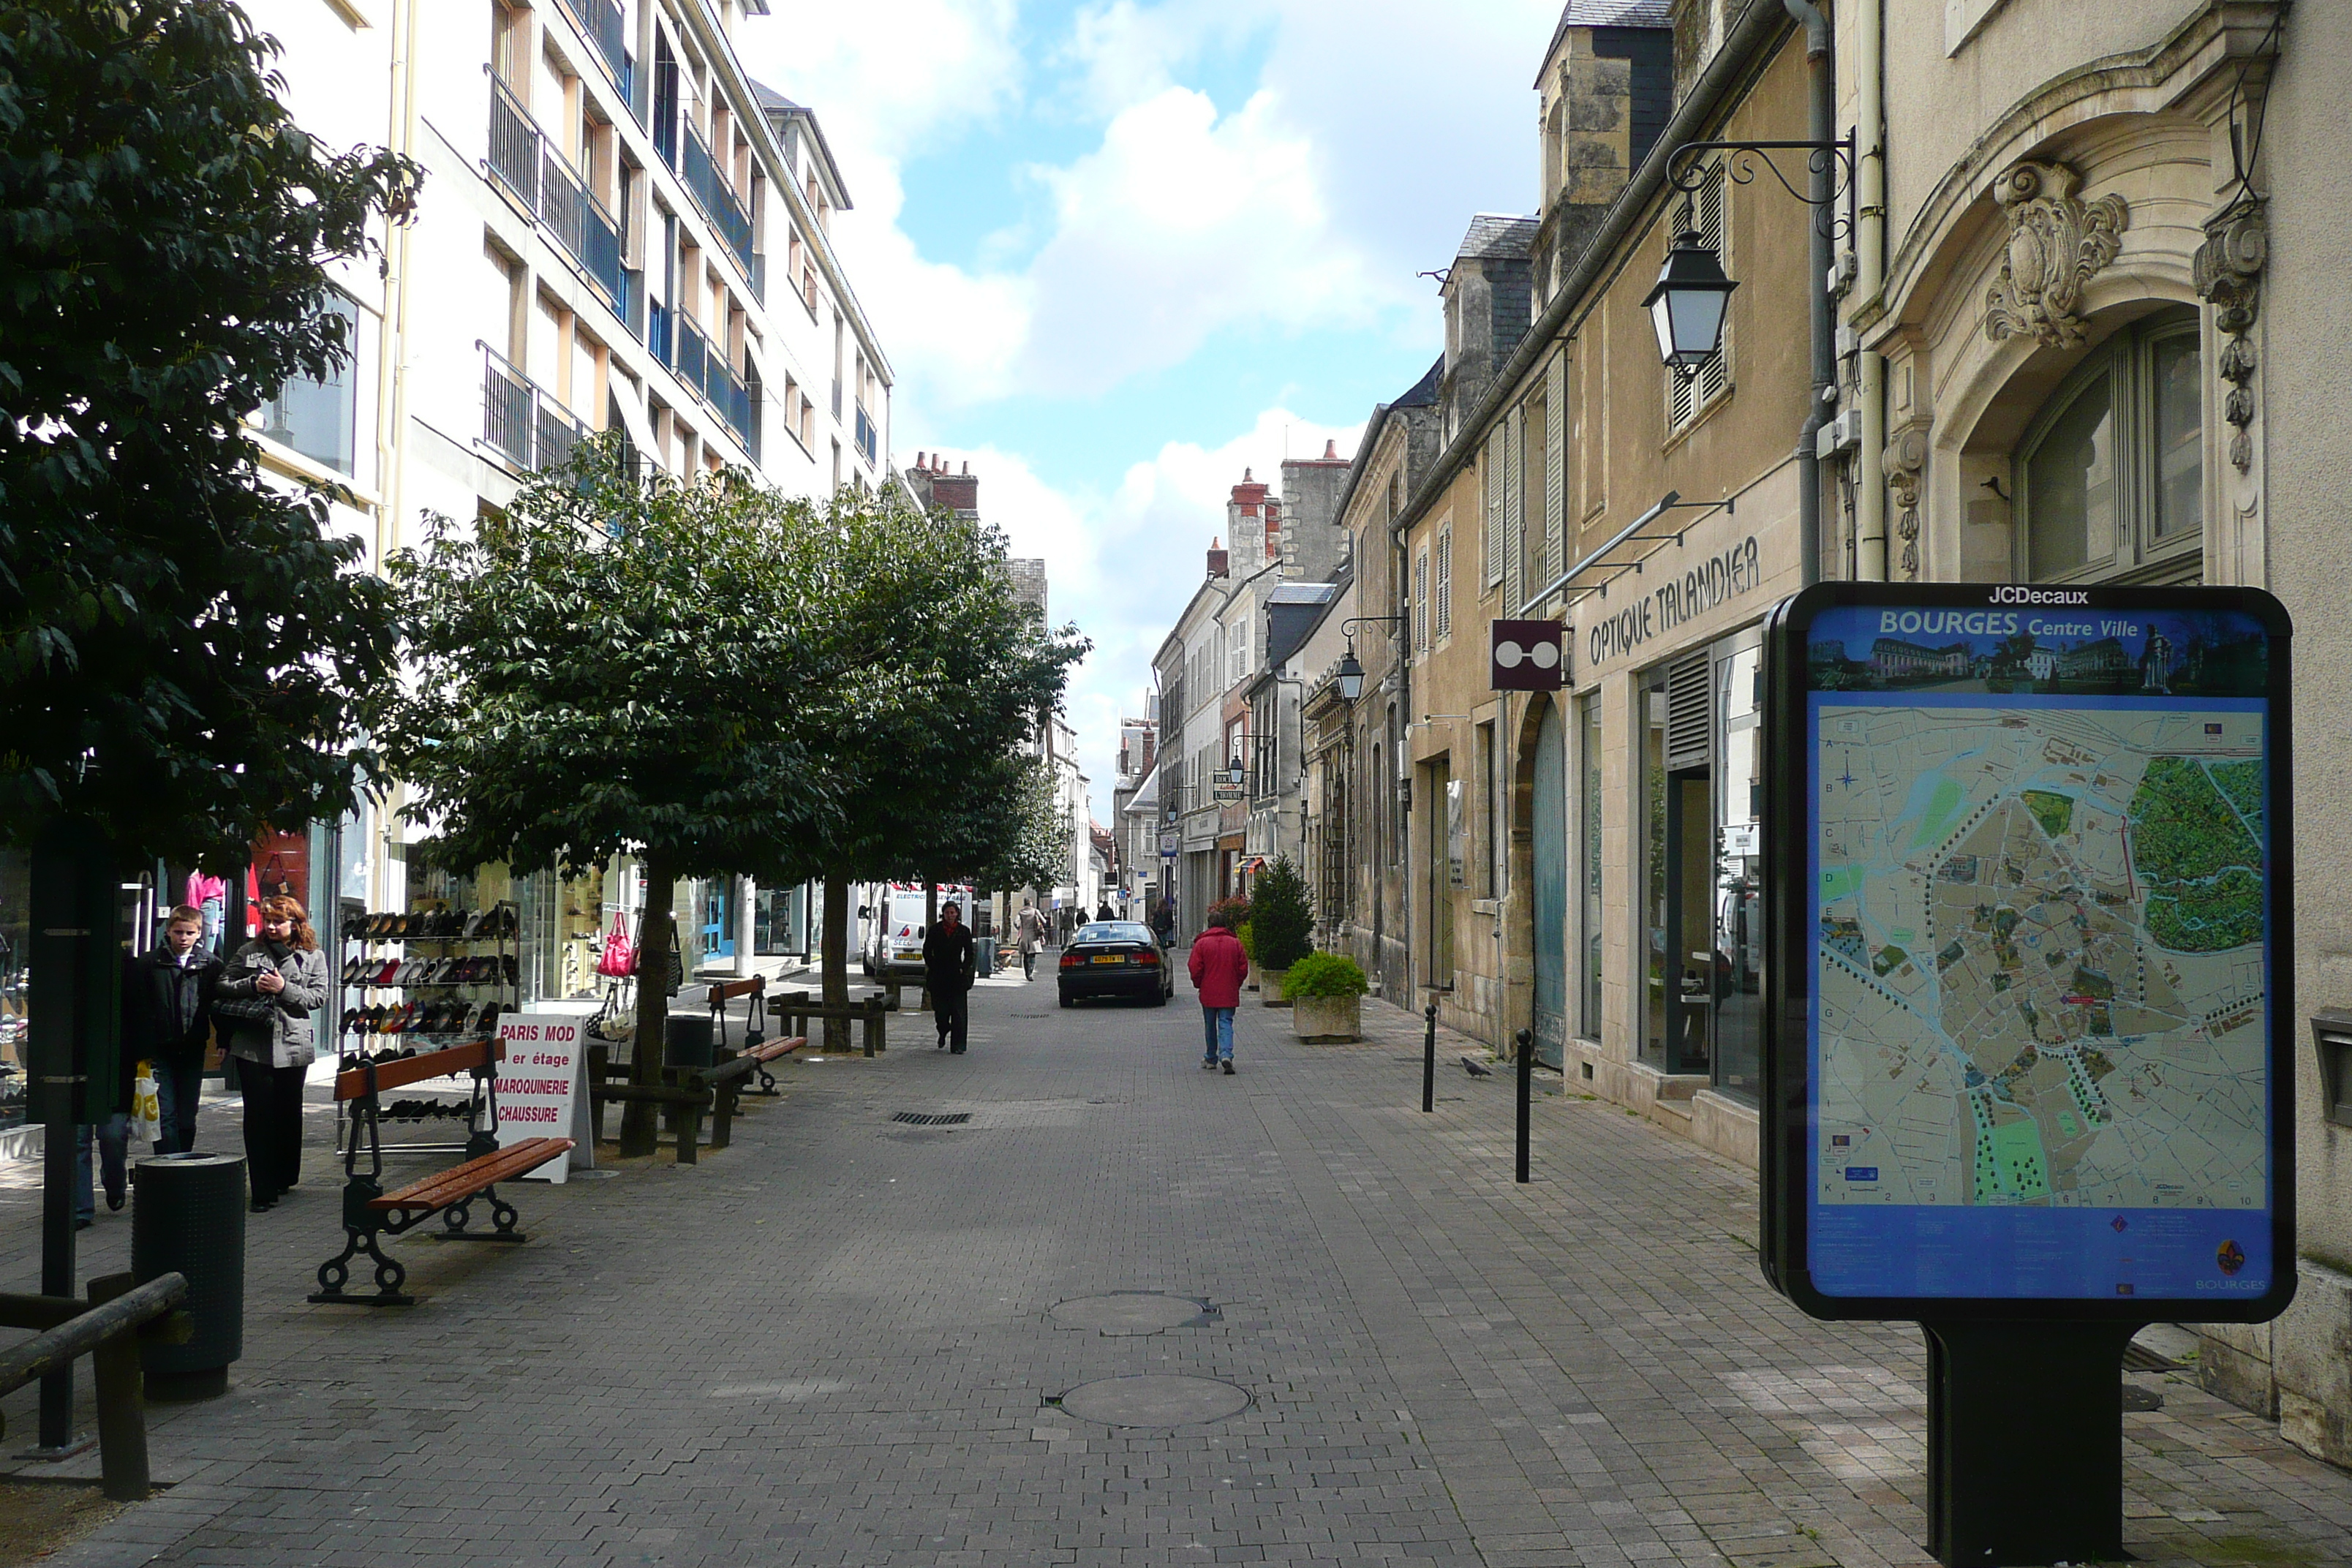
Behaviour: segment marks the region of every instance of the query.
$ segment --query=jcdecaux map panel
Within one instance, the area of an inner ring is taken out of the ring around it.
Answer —
[[[1801,897],[1782,906],[1803,937],[1789,991],[1803,1002],[1802,1063],[1781,1173],[1801,1202],[1802,1278],[1823,1299],[2104,1300],[2127,1311],[2150,1301],[2198,1300],[2221,1316],[2269,1296],[2293,1261],[2277,1247],[2282,1100],[2273,1057],[2282,932],[2273,928],[2284,742],[2272,702],[2280,623],[2232,591],[2076,591],[1944,588],[1922,598],[1820,605],[1776,642],[1803,665],[1781,705],[1807,796]]]

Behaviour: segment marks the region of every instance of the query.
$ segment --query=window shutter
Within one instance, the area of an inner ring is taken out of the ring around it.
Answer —
[[[1505,597],[1515,606],[1522,599],[1526,557],[1524,489],[1524,456],[1525,408],[1523,404],[1513,408],[1504,418],[1500,431],[1504,457],[1503,498],[1505,529],[1504,563]]]
[[[1489,430],[1483,452],[1482,586],[1491,589],[1502,578],[1503,543],[1500,495],[1501,459],[1499,430]]]
[[[1429,584],[1429,552],[1424,545],[1416,554],[1414,564],[1412,642],[1416,650],[1426,650],[1429,646],[1428,595]]]
[[[1440,530],[1437,537],[1434,596],[1435,639],[1441,642],[1451,636],[1452,581],[1452,528],[1449,524]]]
[[[1565,412],[1567,397],[1566,354],[1555,354],[1546,371],[1544,538],[1544,564],[1540,573],[1544,585],[1552,583],[1565,569]]]
[[[1711,760],[1713,731],[1713,688],[1708,654],[1703,647],[1684,656],[1668,667],[1667,678],[1666,767],[1669,772],[1706,766]]]

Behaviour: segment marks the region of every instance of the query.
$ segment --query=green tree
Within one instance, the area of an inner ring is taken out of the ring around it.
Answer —
[[[1088,647],[1073,630],[1050,631],[1013,594],[1003,533],[988,525],[915,510],[896,494],[848,489],[807,509],[825,676],[805,694],[805,719],[828,739],[817,761],[834,806],[793,849],[796,875],[824,883],[824,999],[834,1005],[845,1000],[851,884],[863,879],[971,880],[981,886],[1014,886],[1051,861],[1043,823],[1052,811],[1051,782],[1023,750],[1058,705],[1070,670]],[[839,1020],[828,1020],[828,1043],[843,1039]]]
[[[1255,942],[1255,960],[1262,969],[1285,971],[1312,951],[1312,909],[1305,879],[1287,854],[1277,857],[1255,882],[1251,900]]]
[[[659,1082],[667,995],[660,976],[673,937],[674,883],[682,877],[740,874],[789,881],[793,844],[815,833],[837,803],[830,775],[812,763],[811,692],[824,684],[824,605],[814,596],[805,514],[735,470],[684,483],[627,472],[610,437],[582,444],[567,465],[529,481],[503,517],[460,524],[436,519],[424,550],[394,555],[389,574],[407,608],[403,644],[414,675],[379,715],[385,763],[410,789],[405,816],[433,826],[432,857],[457,869],[493,861],[578,873],[625,851],[642,858],[648,883],[632,1078],[641,1085]],[[623,1153],[650,1152],[655,1134],[650,1106],[633,1104],[623,1122]]]
[[[326,375],[350,356],[341,317],[326,310],[328,261],[372,251],[373,218],[414,190],[415,166],[378,149],[331,155],[294,126],[272,91],[275,48],[232,6],[169,0],[20,0],[0,11],[0,837],[24,842],[70,818],[136,856],[240,865],[260,828],[341,814],[371,759],[355,745],[354,694],[385,677],[394,649],[388,593],[364,572],[360,542],[328,535],[325,498],[262,484],[243,420],[290,377]]]

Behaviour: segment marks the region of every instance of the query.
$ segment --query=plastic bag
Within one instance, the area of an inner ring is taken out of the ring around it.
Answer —
[[[159,1096],[152,1064],[142,1059],[137,1065],[131,1110],[131,1131],[141,1139],[152,1145],[159,1142],[162,1130]]]

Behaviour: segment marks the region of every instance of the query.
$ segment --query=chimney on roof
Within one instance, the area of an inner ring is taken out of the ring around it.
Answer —
[[[1322,461],[1337,461],[1336,438],[1327,438],[1327,447]]]
[[[1206,572],[1209,578],[1221,578],[1228,575],[1230,569],[1230,552],[1221,547],[1221,537],[1213,537],[1212,545],[1206,553]]]

